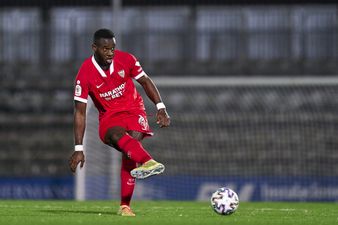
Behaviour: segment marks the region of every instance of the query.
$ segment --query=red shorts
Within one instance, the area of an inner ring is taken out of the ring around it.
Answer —
[[[104,138],[106,133],[109,128],[117,126],[123,127],[128,131],[137,131],[143,133],[147,136],[152,136],[153,134],[152,130],[150,129],[145,111],[137,111],[133,112],[122,112],[104,117],[100,119],[99,126],[99,134],[100,138],[104,143]]]

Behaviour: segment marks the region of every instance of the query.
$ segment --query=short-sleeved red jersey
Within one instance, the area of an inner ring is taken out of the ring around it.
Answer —
[[[89,95],[92,99],[99,112],[100,121],[103,117],[120,112],[129,111],[136,111],[145,110],[142,98],[137,91],[132,79],[136,80],[145,75],[146,75],[137,59],[131,54],[117,50],[115,51],[114,57],[109,69],[105,71],[100,67],[93,56],[85,60],[80,68],[75,80],[74,100],[86,103]]]

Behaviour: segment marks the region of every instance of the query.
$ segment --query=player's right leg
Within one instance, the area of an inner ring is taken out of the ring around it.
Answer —
[[[123,216],[135,216],[135,215],[131,209],[130,206],[131,199],[134,191],[135,185],[135,178],[134,178],[130,175],[130,171],[135,168],[136,168],[136,163],[132,160],[128,158],[125,154],[122,155],[121,172],[121,178],[120,182],[121,188],[121,201],[119,210],[117,214]]]
[[[127,217],[134,217],[135,215],[134,213],[128,205],[121,205],[119,208],[119,209],[117,213],[119,215]]]

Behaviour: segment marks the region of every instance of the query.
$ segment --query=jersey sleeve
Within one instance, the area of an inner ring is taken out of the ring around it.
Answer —
[[[143,71],[142,65],[141,67],[140,63],[135,56],[131,55],[132,56],[131,65],[131,77],[135,79],[136,80],[140,78],[145,75],[147,74]]]
[[[88,96],[89,90],[88,79],[87,75],[87,71],[84,65],[82,65],[76,77],[74,86],[74,100],[79,101],[85,103],[87,103]]]

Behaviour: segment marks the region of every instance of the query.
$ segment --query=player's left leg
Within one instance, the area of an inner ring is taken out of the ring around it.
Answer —
[[[147,178],[151,176],[157,175],[163,173],[165,169],[164,165],[152,159],[150,160],[138,167],[134,169],[130,172],[132,176],[138,179],[143,179]]]
[[[119,150],[125,154],[134,161],[142,164],[152,159],[151,155],[148,153],[146,149],[142,146],[141,142],[131,136],[124,127],[120,126],[115,126],[107,129],[104,139],[104,143],[115,148],[115,149]]]
[[[132,130],[132,131],[128,133],[134,138],[138,140],[142,139],[146,136],[152,136],[152,132],[149,127],[147,117],[145,112],[144,111],[140,111],[127,118],[126,118],[128,130]],[[138,179],[144,179],[151,176],[157,175],[162,173],[165,169],[164,165],[156,161],[151,157],[150,159],[146,161],[141,163],[141,165],[137,168],[133,169],[131,172],[131,176]],[[139,139],[140,134],[141,135],[141,139]]]

